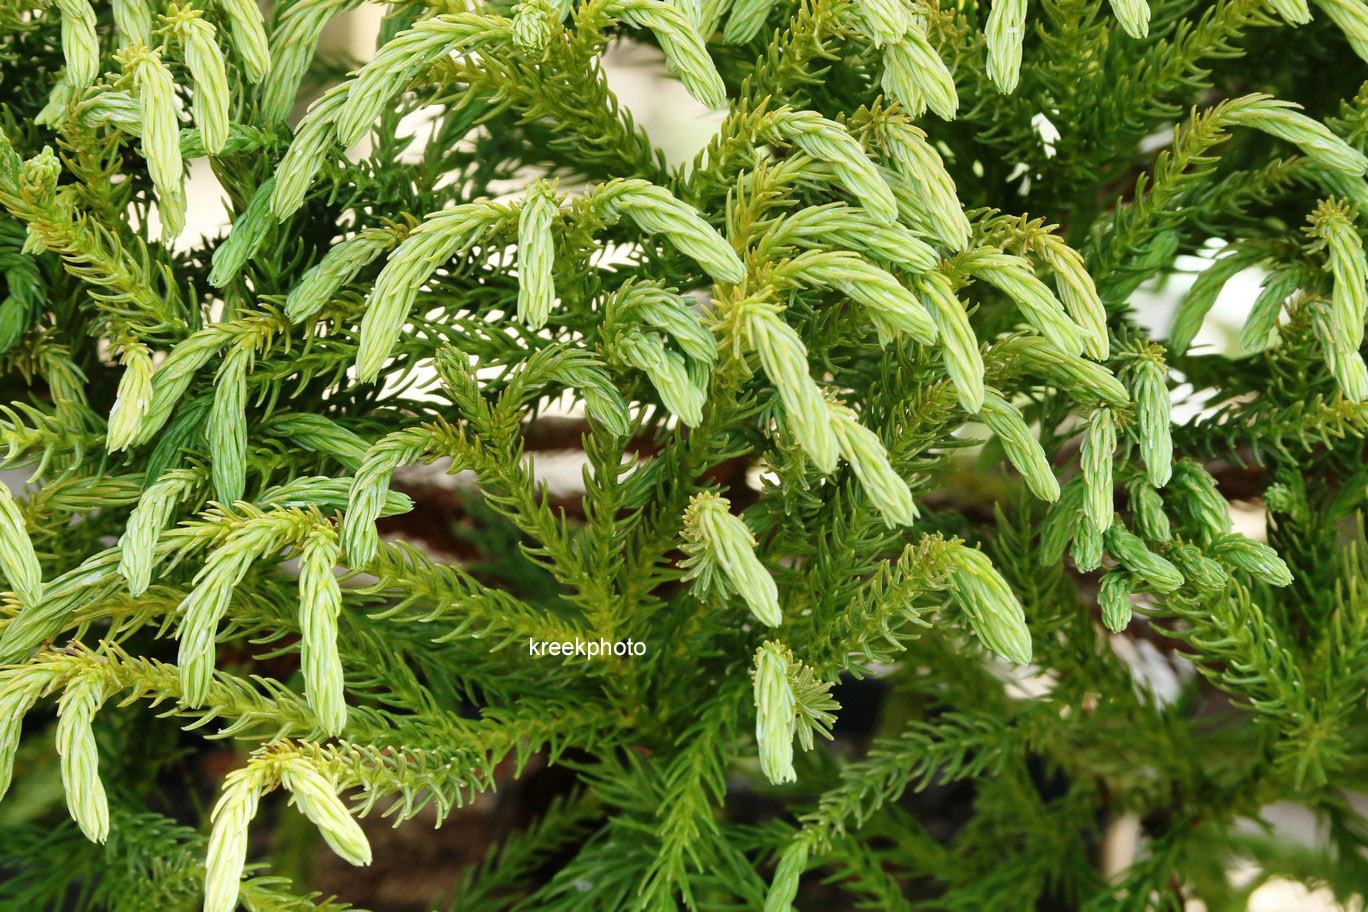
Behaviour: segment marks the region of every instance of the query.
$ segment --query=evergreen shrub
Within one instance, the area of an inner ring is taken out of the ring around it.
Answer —
[[[14,492],[0,494],[0,909],[343,909],[312,871],[319,849],[357,866],[387,859],[383,823],[479,830],[468,804],[481,793],[521,796],[521,821],[416,908],[573,910],[1128,909],[1237,909],[1270,877],[1292,878],[1349,902],[1368,886],[1368,823],[1351,793],[1368,787],[1365,399],[1368,3],[1358,0],[618,0],[388,3],[372,58],[351,70],[317,50],[322,30],[360,0],[0,1],[0,437]],[[600,57],[619,40],[657,47],[670,74],[721,122],[694,159],[673,165],[613,95]],[[232,219],[222,236],[196,237],[188,172],[215,179]],[[1302,805],[1321,823],[1316,842],[1286,840],[1250,824],[1276,801]],[[546,466],[570,458],[581,483],[553,486]]]

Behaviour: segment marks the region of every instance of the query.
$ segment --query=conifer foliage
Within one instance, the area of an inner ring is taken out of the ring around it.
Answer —
[[[346,909],[319,894],[300,853],[323,847],[355,866],[381,859],[375,819],[422,827],[539,763],[564,769],[565,788],[433,901],[457,910],[872,909],[1232,909],[1275,874],[1361,896],[1368,823],[1343,793],[1368,787],[1368,599],[1364,587],[1368,160],[1368,3],[1358,0],[565,0],[388,3],[373,57],[348,71],[316,52],[323,28],[357,0],[0,0],[0,452],[23,481],[0,500],[0,909]],[[600,57],[613,41],[644,43],[720,125],[694,160],[672,166],[611,92]],[[1322,844],[1303,847],[1239,823],[1276,800],[1304,804],[1324,822]],[[222,237],[191,237],[189,168],[212,171],[232,217]],[[544,451],[570,446],[583,458],[582,486],[567,495],[547,487]],[[1245,317],[1237,340],[1198,341],[1223,290]],[[456,477],[437,509],[411,467],[434,462]],[[1143,652],[1180,669],[1166,693],[1124,658]],[[1102,848],[1130,820],[1141,838],[1119,862]],[[1157,290],[1179,302],[1170,323],[1138,305]],[[409,543],[437,518],[451,550]],[[196,757],[235,756],[210,778]],[[1252,859],[1253,882],[1226,872]]]

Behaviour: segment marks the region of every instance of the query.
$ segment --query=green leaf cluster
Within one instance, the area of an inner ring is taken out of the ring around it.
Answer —
[[[373,58],[345,73],[317,46],[354,0],[0,1],[0,460],[26,477],[0,496],[0,909],[335,910],[299,859],[316,844],[361,867],[383,852],[372,819],[444,821],[477,796],[545,764],[565,772],[564,792],[431,900],[456,910],[1129,909],[1239,909],[1259,883],[1279,875],[1363,901],[1368,823],[1345,792],[1368,789],[1368,541],[1365,537],[1368,277],[1368,5],[1358,0],[753,0],[580,0],[387,4]],[[601,59],[616,41],[646,45],[719,124],[695,157],[674,166],[615,96]],[[1324,822],[1324,845],[1252,837],[1248,822],[1275,801],[1303,804]],[[190,169],[218,183],[233,223],[220,237],[189,232]],[[1241,329],[1212,344],[1213,312],[1253,275]],[[228,754],[231,767],[197,788],[195,758]],[[1104,863],[1112,835],[1139,830],[1134,855]],[[580,477],[566,488],[546,470],[570,450]],[[1161,688],[1135,656],[1161,661],[1174,686]],[[1225,872],[1246,861],[1258,874],[1236,888]],[[1157,293],[1177,303],[1170,319],[1144,303]],[[603,643],[595,655],[537,645]]]

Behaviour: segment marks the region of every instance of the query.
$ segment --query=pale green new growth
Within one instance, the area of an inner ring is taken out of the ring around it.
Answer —
[[[783,267],[784,276],[794,281],[839,290],[863,306],[876,329],[881,343],[887,345],[903,333],[928,346],[937,340],[936,325],[913,293],[901,284],[895,276],[849,252],[809,252],[796,257]]]
[[[1021,474],[1036,497],[1049,502],[1057,500],[1060,494],[1059,484],[1050,468],[1045,452],[1026,424],[1022,412],[992,389],[985,390],[980,417],[999,439],[1008,458]]]
[[[324,29],[335,15],[359,6],[360,0],[303,0],[287,6],[276,18],[269,40],[270,71],[262,83],[262,110],[267,122],[274,123],[283,122],[291,111],[301,84],[312,64]]]
[[[22,668],[0,673],[0,799],[6,795],[12,782],[14,762],[19,745],[24,716],[34,705],[51,682],[50,677],[40,669]]]
[[[356,822],[336,794],[336,788],[321,773],[302,758],[293,757],[283,760],[280,771],[281,785],[291,793],[291,800],[318,829],[330,848],[343,859],[354,865],[369,865],[372,859],[369,843]]]
[[[85,0],[53,0],[61,15],[61,39],[63,55],[67,61],[66,80],[73,88],[82,89],[89,87],[98,76],[100,55],[96,30],[96,16],[91,4]]]
[[[687,426],[696,427],[702,420],[702,409],[706,401],[706,389],[694,383],[682,356],[665,348],[664,340],[660,334],[632,332],[618,339],[615,345],[616,351],[623,362],[646,373],[664,405]]]
[[[1150,9],[1146,0],[1110,0],[1111,7],[1123,29],[1130,37],[1138,39],[1147,37],[1149,33]]]
[[[725,592],[736,591],[758,621],[770,626],[777,626],[783,622],[776,583],[755,554],[755,538],[742,520],[731,513],[727,499],[705,492],[693,496],[684,515],[683,549],[688,556],[683,564],[688,570],[683,579],[697,579],[699,588],[706,591],[715,586]]]
[[[1125,568],[1160,592],[1171,592],[1183,584],[1184,578],[1174,565],[1145,546],[1144,542],[1118,522],[1114,522],[1106,531],[1104,538],[1108,552]]]
[[[241,57],[248,79],[254,83],[260,82],[270,69],[270,56],[261,11],[254,0],[217,0],[217,4],[228,20],[236,52]]]
[[[274,179],[268,178],[258,188],[234,223],[232,232],[214,252],[211,269],[208,280],[211,285],[221,288],[237,277],[249,259],[259,250],[273,224],[269,208],[275,184]]]
[[[540,329],[546,322],[554,305],[555,293],[552,272],[554,252],[551,228],[557,212],[556,202],[551,190],[543,185],[536,185],[526,198],[520,212],[518,225],[519,275],[518,317],[531,329]]]
[[[1231,119],[1233,123],[1255,128],[1299,147],[1305,155],[1330,169],[1358,177],[1368,171],[1368,155],[1350,146],[1332,133],[1321,123],[1295,110],[1296,104],[1260,95],[1251,95],[1245,103],[1232,110]]]
[[[252,351],[238,345],[229,351],[216,375],[214,400],[209,414],[207,429],[210,455],[212,460],[211,479],[217,501],[230,506],[243,497],[246,483],[247,431],[245,424],[246,394],[246,377],[251,365]]]
[[[954,118],[960,103],[951,73],[931,46],[922,30],[914,22],[898,37],[892,38],[884,50],[884,68],[881,87],[900,103],[911,114],[918,115],[928,106],[940,119],[949,120]]]
[[[1117,434],[1114,416],[1110,408],[1102,407],[1094,410],[1090,416],[1082,441],[1080,463],[1086,494],[1083,507],[1083,513],[1093,530],[1099,533],[1104,532],[1113,524],[1113,462],[1117,441]]]
[[[1316,5],[1343,33],[1350,46],[1361,59],[1368,61],[1368,7],[1357,0],[1314,0]]]
[[[950,553],[951,592],[979,639],[994,653],[1019,665],[1030,664],[1032,657],[1032,644],[1021,604],[1000,574],[982,551],[959,545]]]
[[[857,0],[858,17],[861,25],[876,46],[898,42],[908,30],[911,22],[906,9],[898,0]]]
[[[344,83],[334,87],[313,102],[296,128],[294,137],[276,169],[276,183],[272,191],[270,206],[272,214],[279,220],[289,216],[302,205],[308,190],[337,138],[334,122],[348,102],[351,83]]]
[[[98,754],[92,727],[93,717],[103,700],[103,682],[97,672],[83,676],[67,686],[58,705],[58,720],[56,736],[57,751],[61,758],[62,779],[69,812],[87,838],[95,842],[104,843],[109,835],[109,811],[108,800],[98,772]]]
[[[128,582],[129,591],[135,596],[143,594],[150,584],[159,540],[181,502],[189,497],[205,480],[203,471],[188,469],[178,469],[169,472],[145,489],[130,515],[118,544],[120,552],[119,572]]]
[[[1103,534],[1096,531],[1091,522],[1085,519],[1076,526],[1073,541],[1069,549],[1070,556],[1080,573],[1090,573],[1100,568],[1103,558]]]
[[[341,591],[333,571],[338,561],[340,550],[336,533],[327,525],[319,525],[309,532],[301,547],[299,587],[300,601],[301,661],[305,684],[305,693],[325,733],[336,736],[342,732],[346,721],[343,672],[337,646],[339,613],[342,605]]]
[[[1185,502],[1188,514],[1209,534],[1230,532],[1233,524],[1229,506],[1219,492],[1215,479],[1198,463],[1187,460],[1174,463],[1171,484],[1186,495]]]
[[[301,516],[287,511],[255,514],[232,531],[231,535],[211,553],[195,579],[193,588],[182,601],[176,612],[180,617],[178,662],[184,703],[199,707],[207,699],[215,667],[217,628],[227,611],[235,588],[244,578],[256,560],[277,550],[297,534]]]
[[[8,488],[0,485],[0,565],[10,586],[23,605],[32,606],[38,603],[42,595],[42,572],[22,514]]]
[[[851,467],[869,499],[878,510],[887,526],[912,525],[918,514],[906,481],[892,468],[887,451],[878,435],[860,423],[858,417],[847,407],[838,405],[831,408],[831,416],[842,456]]]
[[[789,678],[792,654],[777,641],[767,641],[756,651],[754,663],[754,702],[756,710],[756,735],[762,771],[771,783],[779,784],[796,781],[797,777],[793,765],[793,742],[796,715],[795,696]]]
[[[764,905],[764,912],[788,912],[799,888],[799,880],[808,863],[808,847],[805,842],[795,841],[786,848],[779,862]]]
[[[717,343],[711,332],[704,325],[698,313],[693,299],[655,285],[642,283],[627,285],[617,294],[617,304],[631,316],[666,333],[687,356],[700,362],[710,364],[717,359]]]
[[[549,5],[523,1],[515,5],[511,33],[512,40],[517,45],[532,51],[540,51],[544,49],[550,36],[551,26]]]
[[[1286,563],[1268,546],[1242,536],[1227,533],[1216,537],[1212,544],[1213,553],[1232,567],[1247,572],[1257,579],[1270,585],[1281,587],[1292,585],[1293,577]]]
[[[143,421],[151,405],[153,366],[148,347],[138,344],[129,346],[123,353],[121,359],[124,371],[119,383],[115,401],[110,411],[106,439],[106,446],[110,452],[116,452],[129,446],[139,436]]]
[[[148,172],[157,190],[161,218],[167,237],[175,237],[184,228],[185,204],[182,182],[182,160],[180,148],[178,120],[174,105],[174,85],[169,71],[156,52],[135,44],[126,53],[126,69],[132,72],[135,94],[138,101],[142,132],[141,148],[147,163]]]
[[[777,0],[735,0],[728,15],[723,37],[725,41],[731,44],[743,44],[753,39],[764,23]]]
[[[341,531],[342,548],[352,566],[363,566],[374,557],[380,542],[374,523],[382,512],[391,476],[399,467],[417,460],[432,447],[433,437],[424,428],[392,433],[377,442],[366,452],[364,459],[353,477],[348,497],[346,512]]]
[[[152,397],[139,431],[133,442],[137,444],[145,443],[152,439],[168,420],[180,399],[192,382],[196,372],[210,362],[223,346],[231,340],[219,327],[208,327],[190,336],[176,346],[158,367],[152,378]]]
[[[858,141],[839,123],[822,117],[815,112],[794,110],[773,115],[768,119],[777,140],[792,143],[812,157],[831,166],[837,180],[875,220],[891,224],[897,220],[897,205],[892,193]]]
[[[1269,0],[1269,5],[1288,23],[1294,25],[1301,25],[1310,22],[1312,18],[1306,0]]]
[[[1368,310],[1368,267],[1362,242],[1345,208],[1332,201],[1323,201],[1311,217],[1311,233],[1324,241],[1333,278],[1332,305],[1335,324],[1344,348],[1356,352],[1363,337],[1365,314]]]
[[[1218,592],[1224,590],[1229,582],[1229,574],[1219,563],[1203,554],[1197,547],[1189,544],[1177,544],[1167,552],[1168,557],[1186,581],[1199,590],[1206,592]]]
[[[827,401],[809,372],[806,349],[797,333],[782,319],[780,310],[774,305],[753,298],[738,302],[731,316],[747,346],[758,355],[761,365],[783,404],[785,418],[791,433],[819,470],[828,475],[836,469],[838,442],[831,426]]]
[[[702,219],[697,210],[674,197],[665,189],[638,179],[614,179],[601,186],[594,195],[594,200],[608,218],[628,217],[644,232],[664,234],[678,250],[696,261],[718,282],[740,283],[744,275],[744,268],[737,254],[724,238]]]
[[[1269,345],[1285,302],[1307,279],[1302,269],[1287,269],[1269,274],[1262,282],[1260,293],[1251,306],[1248,318],[1241,330],[1239,340],[1242,349],[1250,353],[1264,350]]]
[[[964,267],[975,276],[1001,289],[1017,304],[1026,320],[1065,354],[1080,355],[1084,347],[1084,333],[1068,316],[1063,307],[1047,286],[1034,276],[1026,260],[989,248],[974,251],[966,257]]]
[[[112,0],[111,5],[118,38],[118,47],[122,49],[135,44],[151,44],[152,13],[147,0]]]
[[[1026,0],[993,0],[985,27],[985,36],[987,48],[987,72],[999,92],[1010,94],[1015,90],[1019,81],[1027,5]]]
[[[1128,487],[1130,511],[1137,527],[1145,538],[1158,542],[1168,541],[1172,536],[1172,528],[1163,499],[1158,490],[1146,481],[1137,480]]]
[[[1320,344],[1323,359],[1344,397],[1355,404],[1368,400],[1368,369],[1357,347],[1346,341],[1346,332],[1340,318],[1328,308],[1318,308],[1313,312],[1312,321],[1316,337]]]
[[[335,115],[322,108],[310,114],[321,119],[333,117],[338,141],[346,148],[352,147],[371,129],[391,99],[402,90],[409,81],[426,67],[453,53],[478,45],[497,45],[508,33],[508,20],[471,13],[455,13],[435,16],[415,23],[388,43],[348,82],[338,87],[343,92],[341,106]]]
[[[1140,453],[1152,485],[1162,488],[1170,479],[1173,448],[1171,422],[1171,399],[1165,379],[1164,365],[1153,357],[1141,356],[1133,368],[1133,399],[1136,404]]]
[[[1115,633],[1120,633],[1126,629],[1132,618],[1132,604],[1131,600],[1133,583],[1131,575],[1126,570],[1114,570],[1104,575],[1099,586],[1098,600],[1102,613],[1102,620],[1107,629]]]
[[[394,346],[398,342],[403,326],[423,285],[448,260],[478,243],[482,236],[510,218],[501,208],[486,203],[473,203],[450,210],[429,214],[390,255],[371,292],[360,327],[360,342],[356,359],[357,375],[364,382],[371,382],[378,377]]]
[[[705,106],[713,109],[725,106],[726,90],[699,35],[692,24],[677,8],[664,0],[612,0],[607,7],[609,12],[636,27],[651,30],[660,44],[671,71],[678,75],[690,94]]]
[[[875,257],[917,273],[924,273],[936,268],[937,256],[933,247],[902,225],[880,223],[862,209],[835,204],[810,208],[795,213],[783,222],[780,231],[783,236],[792,238],[807,246],[830,246],[849,249],[865,248]]]
[[[308,319],[329,303],[345,285],[353,281],[362,270],[395,245],[400,239],[400,232],[390,228],[367,228],[330,248],[321,261],[304,274],[287,296],[284,311],[289,320],[298,322]]]
[[[937,236],[949,247],[955,250],[963,249],[968,243],[972,230],[968,219],[957,197],[954,183],[946,171],[941,157],[927,140],[927,134],[909,124],[895,123],[888,128],[886,141],[889,153],[899,169],[907,178],[916,190],[919,203],[924,206]]]
[[[936,326],[945,368],[955,388],[960,405],[967,413],[977,414],[982,407],[984,399],[984,365],[978,342],[964,307],[955,295],[948,279],[938,271],[918,277],[915,281],[927,310]]]
[[[213,25],[203,19],[199,10],[181,9],[174,6],[168,16],[174,23],[174,29],[183,47],[183,58],[195,82],[192,108],[195,122],[200,130],[205,149],[213,155],[221,152],[227,140],[229,125],[229,87],[224,59],[216,41],[216,33]]]
[[[1083,351],[1088,357],[1098,361],[1106,361],[1110,351],[1106,312],[1097,292],[1093,279],[1087,271],[1081,256],[1055,235],[1049,234],[1041,237],[1036,250],[1056,275],[1058,295],[1069,316],[1083,332]]]
[[[250,766],[228,773],[221,796],[213,809],[206,861],[203,912],[232,912],[236,909],[248,847],[248,828],[255,815],[263,787],[259,769]]]

